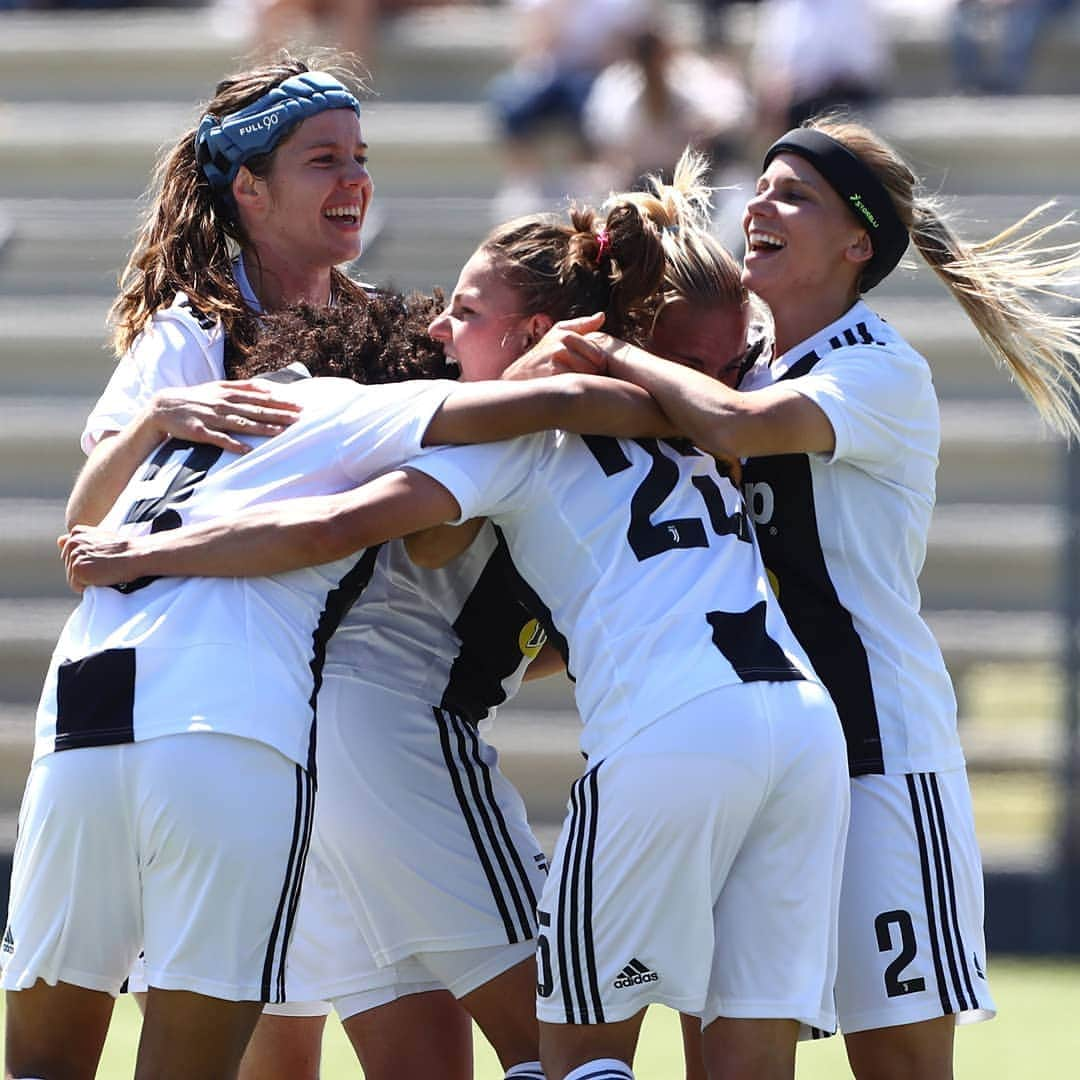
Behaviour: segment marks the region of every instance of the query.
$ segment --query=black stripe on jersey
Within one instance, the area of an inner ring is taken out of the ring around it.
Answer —
[[[804,677],[777,642],[768,635],[765,625],[767,606],[765,601],[761,601],[744,612],[715,611],[706,613],[706,618],[712,629],[712,641],[743,682],[766,681],[802,681]]]
[[[309,734],[307,768],[312,778],[316,779],[317,701],[323,678],[323,672],[328,642],[345,616],[370,582],[381,545],[377,545],[365,550],[353,567],[341,578],[337,586],[329,592],[312,635],[312,652],[309,664],[313,681],[309,703],[312,713],[312,721]]]
[[[133,648],[104,650],[79,660],[61,663],[57,671],[55,747],[57,751],[89,747],[130,743],[134,741],[134,707],[136,668],[136,654]]]
[[[503,534],[497,533],[495,547],[452,626],[460,641],[460,649],[451,667],[440,706],[476,722],[484,718],[490,710],[507,700],[503,682],[516,672],[524,658],[520,640],[521,631],[533,617],[517,597],[516,573]]]
[[[596,970],[592,922],[592,873],[595,848],[598,799],[597,767],[586,772],[571,788],[571,818],[560,883],[556,933],[561,980],[567,1023],[603,1023],[604,1016]]]
[[[292,840],[283,885],[265,954],[261,988],[261,1000],[265,1003],[281,1003],[286,1001],[285,970],[287,950],[290,942],[310,843],[315,799],[314,779],[300,765],[295,765],[296,799]]]
[[[521,575],[510,560],[506,568],[507,587],[513,590],[523,606],[538,621],[545,632],[547,639],[558,652],[567,668],[567,673],[570,679],[575,680],[570,667],[567,638],[555,627],[550,610],[533,588]],[[498,526],[493,526],[499,544],[508,549],[504,534]]]
[[[582,1074],[578,1074],[575,1080],[628,1080],[633,1074],[627,1070],[616,1069],[609,1067],[603,1066],[595,1070]]]
[[[937,918],[934,891],[934,876],[924,823],[924,814],[920,804],[915,775],[909,774],[905,776],[912,808],[914,829],[918,843],[925,905],[927,914],[928,934],[942,1012],[947,1015],[957,1011],[953,1008],[946,981],[937,926]]]
[[[489,767],[481,760],[478,735],[470,722],[445,710],[434,708],[433,712],[438,728],[444,759],[461,811],[505,928],[508,944],[532,939],[536,933],[536,895],[494,794]]]
[[[765,566],[775,577],[779,602],[790,626],[837,706],[847,742],[850,775],[884,772],[880,733],[867,655],[849,611],[841,604],[829,574],[821,545],[810,464],[807,455],[784,455],[749,460],[744,469],[744,482]],[[755,491],[764,485],[769,489],[772,514],[768,520],[758,520]]]
[[[867,655],[850,613],[839,601],[822,551],[809,455],[794,454],[749,460],[744,467],[743,480],[764,563],[776,580],[780,605],[792,629],[836,705],[847,740],[850,775],[880,774],[885,772],[880,730]],[[798,359],[778,381],[800,377],[810,372],[822,357],[812,349]],[[864,321],[839,331],[850,344],[876,344]],[[755,488],[762,486],[769,490],[772,516],[765,521],[755,512]],[[842,348],[846,342],[837,335],[828,342],[832,348]]]

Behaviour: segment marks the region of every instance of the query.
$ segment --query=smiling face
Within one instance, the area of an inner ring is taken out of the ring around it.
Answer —
[[[278,146],[268,174],[261,180],[242,168],[234,187],[244,227],[263,264],[281,274],[274,264],[329,273],[329,267],[357,258],[361,249],[361,228],[372,198],[373,184],[367,169],[367,150],[356,113],[349,109],[331,109],[303,121],[294,133]]]
[[[749,323],[749,305],[708,307],[685,300],[677,300],[663,307],[649,340],[650,351],[666,359],[704,373],[730,387],[736,386],[741,365],[746,354]]]
[[[473,254],[463,268],[447,308],[430,324],[429,335],[443,345],[446,357],[459,365],[463,382],[499,378],[505,369],[531,342],[530,330],[533,317],[520,313],[521,301],[518,292],[506,283],[493,264],[489,255],[482,250]]]
[[[778,153],[758,181],[755,195],[747,204],[742,221],[746,243],[742,282],[773,307],[797,292],[804,294],[853,292],[863,265],[873,252],[866,231],[858,225],[840,197],[811,164],[798,155]]]

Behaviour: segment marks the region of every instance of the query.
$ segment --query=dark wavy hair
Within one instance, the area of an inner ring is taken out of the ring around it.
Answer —
[[[298,360],[314,375],[348,378],[369,385],[417,379],[457,378],[457,368],[447,366],[442,347],[427,335],[427,327],[444,306],[444,296],[439,289],[431,295],[385,291],[374,292],[361,301],[344,302],[330,308],[302,303],[285,307],[261,318],[259,337],[237,365],[236,378],[249,378],[282,368]]]

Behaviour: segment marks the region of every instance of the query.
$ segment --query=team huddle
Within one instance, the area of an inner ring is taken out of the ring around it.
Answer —
[[[791,1080],[798,1041],[840,1031],[859,1080],[951,1077],[954,1025],[993,1017],[983,931],[982,873],[952,688],[940,650],[919,613],[918,583],[933,506],[940,428],[930,365],[862,299],[915,245],[1051,423],[1073,433],[1080,322],[1045,315],[1025,298],[1080,262],[1074,248],[1039,247],[1048,227],[969,248],[954,236],[900,157],[863,125],[820,117],[775,142],[744,213],[745,256],[740,266],[711,235],[704,162],[687,152],[670,181],[613,196],[600,208],[515,219],[493,230],[464,265],[450,300],[359,286],[336,267],[356,257],[372,193],[357,97],[333,75],[291,58],[229,78],[159,166],[156,196],[112,308],[119,365],[83,429],[88,460],[73,489],[60,555],[81,602],[63,629],[45,678],[17,843],[2,961],[9,1077],[60,1080],[94,1076],[116,996],[128,987],[144,1011],[136,1077],[316,1079],[325,1016],[336,1010],[368,1080],[472,1077],[471,1023],[481,1027],[509,1079],[629,1080],[644,1010],[658,1004],[681,1012],[687,1078]],[[486,719],[530,678],[572,678],[585,761],[549,864],[484,732]]]

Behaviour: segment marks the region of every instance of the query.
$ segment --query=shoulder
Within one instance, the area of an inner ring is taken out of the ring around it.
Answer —
[[[178,292],[170,305],[155,312],[150,321],[149,328],[161,328],[164,333],[174,329],[207,345],[214,344],[223,338],[223,330],[219,319],[200,310],[184,292]]]

